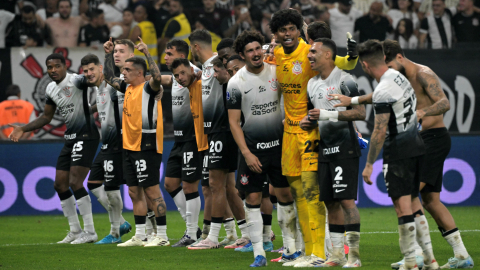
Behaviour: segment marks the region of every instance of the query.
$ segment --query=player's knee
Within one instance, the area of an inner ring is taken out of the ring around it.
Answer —
[[[182,188],[184,192],[184,194],[188,194],[196,192],[198,192],[198,182],[192,183],[188,183],[184,182],[182,186]]]
[[[169,182],[165,182],[164,187],[166,191],[170,193],[174,191],[178,188],[178,185],[175,185]]]
[[[209,187],[203,186],[202,187],[202,192],[205,200],[206,200],[211,197],[211,191]]]
[[[63,183],[61,183],[57,181],[55,181],[54,184],[54,188],[57,193],[61,193],[66,191],[69,187],[69,186]]]

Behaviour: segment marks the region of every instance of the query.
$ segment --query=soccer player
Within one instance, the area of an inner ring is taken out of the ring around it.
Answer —
[[[182,58],[177,58],[169,64],[174,77],[174,87],[172,87],[172,107],[173,121],[175,133],[177,139],[171,152],[167,165],[167,170],[166,175],[170,177],[170,182],[177,182],[181,179],[186,201],[186,207],[185,218],[187,226],[187,233],[172,247],[185,247],[191,245],[197,240],[198,220],[201,204],[198,189],[198,184],[202,175],[203,151],[208,150],[208,142],[203,130],[202,87],[201,81],[196,78],[195,71],[190,62],[184,57],[188,56],[188,44],[186,50],[187,54]]]
[[[99,143],[99,134],[93,118],[87,96],[87,90],[90,85],[84,75],[68,74],[65,59],[61,54],[50,54],[46,60],[47,72],[53,82],[49,83],[46,90],[46,102],[43,115],[23,127],[12,125],[14,129],[8,138],[17,143],[23,133],[36,130],[51,122],[57,108],[63,117],[67,127],[64,137],[66,141],[57,161],[54,187],[60,199],[63,212],[70,226],[70,230],[65,238],[57,243],[66,243],[77,244],[95,242],[98,238],[94,228],[92,213],[91,199],[83,185],[85,179],[89,171]],[[76,201],[84,222],[84,231],[81,228],[76,210]]]
[[[421,159],[420,172],[420,192],[424,206],[435,220],[444,238],[452,247],[454,251],[454,257],[450,259],[448,263],[442,266],[442,269],[463,268],[473,267],[473,260],[465,248],[459,231],[451,214],[440,200],[439,195],[441,191],[443,176],[443,165],[451,146],[451,140],[443,121],[443,114],[450,109],[450,104],[442,89],[437,76],[430,68],[413,62],[406,58],[404,53],[397,41],[387,40],[383,42],[387,66],[399,71],[407,77],[415,91],[417,98],[417,117],[422,120],[420,134],[424,140],[426,151],[425,157]],[[421,204],[418,198],[414,198],[413,203],[420,210],[415,213],[415,220],[427,222],[421,210]],[[358,103],[372,103],[372,94],[358,98]],[[423,263],[422,251],[417,251],[417,263],[420,267]],[[349,97],[338,96],[344,105],[352,102]],[[403,261],[391,264],[393,268],[399,268]]]
[[[336,45],[331,39],[325,38],[315,39],[310,49],[308,56],[313,70],[318,71],[318,75],[309,80],[307,87],[309,102],[316,108],[309,111],[309,115],[304,118],[301,123],[302,130],[311,125],[316,126],[317,120],[321,138],[319,145],[318,179],[320,188],[320,200],[325,202],[328,212],[330,233],[333,244],[333,252],[329,259],[324,263],[322,267],[343,266],[349,268],[362,266],[359,256],[360,224],[360,215],[355,203],[357,195],[360,148],[352,120],[365,120],[366,113],[363,105],[354,105],[348,108],[336,108],[332,106],[340,101],[328,99],[328,93],[342,93],[351,97],[359,96],[358,87],[352,76],[335,66]],[[348,262],[345,258],[344,247],[345,231],[349,249]]]
[[[244,66],[245,66],[245,61],[238,55],[231,55],[233,56],[229,57],[225,66],[231,78],[232,77]]]
[[[233,47],[234,41],[232,38],[223,38],[217,46],[216,49],[219,58],[225,66],[227,64],[227,60],[232,56],[237,54],[236,53]]]
[[[100,244],[121,243],[121,236],[127,233],[131,230],[131,225],[122,217],[123,201],[120,192],[120,187],[123,183],[122,149],[121,128],[121,112],[123,109],[123,94],[119,93],[109,85],[104,83],[103,66],[96,55],[90,54],[82,58],[81,63],[83,73],[86,77],[89,83],[93,85],[97,95],[96,109],[99,113],[99,119],[101,123],[102,141],[101,151],[97,156],[92,166],[87,185],[89,189],[97,198],[100,203],[108,212],[111,225],[110,234],[95,244]]]
[[[227,183],[234,183],[234,172],[237,167],[237,155],[238,149],[230,131],[227,112],[225,102],[226,85],[222,87],[214,77],[214,73],[212,61],[215,57],[212,50],[212,41],[210,33],[205,30],[196,30],[189,37],[192,55],[196,61],[202,63],[202,98],[204,118],[204,132],[208,135],[209,147],[208,159],[209,177],[209,184],[212,196],[212,204],[211,225],[208,237],[200,242],[190,246],[189,249],[206,249],[219,248],[218,238],[224,215],[226,210],[227,200],[241,230],[246,230],[245,214],[241,200],[237,195],[233,186],[229,189]]]
[[[362,68],[366,74],[377,80],[378,84],[374,91],[372,98],[375,115],[374,130],[371,137],[367,162],[362,174],[364,181],[368,184],[373,184],[370,179],[373,169],[373,165],[382,147],[384,147],[383,156],[383,171],[388,194],[392,199],[398,218],[399,241],[400,247],[405,260],[399,269],[418,269],[415,256],[414,241],[415,237],[422,248],[425,256],[423,269],[438,269],[439,266],[434,256],[430,236],[428,222],[414,216],[422,208],[411,202],[419,194],[421,159],[425,152],[425,147],[422,139],[417,129],[417,115],[415,114],[417,102],[415,92],[407,78],[398,71],[388,68],[385,62],[385,56],[383,50],[382,43],[377,40],[369,40],[359,45],[359,55]]]
[[[195,82],[189,79],[190,73],[190,68],[186,69],[181,64],[174,76],[162,75],[162,86],[171,87],[172,99],[172,111],[175,141],[167,163],[165,182],[165,188],[172,197],[179,211],[187,226],[187,230],[183,237],[175,244],[171,247],[185,247],[195,242],[201,234],[198,224],[201,203],[198,191],[198,183],[202,176],[202,171],[203,151],[208,150],[208,142],[203,130],[203,112],[199,115],[192,112],[190,106],[201,106],[201,90],[196,89],[195,86],[189,87]],[[168,68],[173,72],[172,65],[175,59],[187,59],[189,52],[189,46],[184,40],[173,40],[166,44],[165,56],[164,59]],[[187,86],[176,81],[175,76],[179,72],[182,77],[188,75]],[[190,63],[187,65],[193,69],[193,77],[199,69]],[[200,80],[194,84],[202,86]],[[199,98],[199,100],[193,100],[189,97]]]
[[[159,172],[163,147],[163,123],[161,103],[156,102],[155,97],[158,91],[163,91],[161,85],[161,75],[159,70],[148,50],[147,45],[140,39],[140,43],[134,47],[144,54],[149,63],[151,76],[150,80],[145,81],[146,66],[145,59],[134,57],[126,60],[123,69],[124,80],[114,76],[113,53],[106,54],[104,75],[107,82],[119,91],[125,93],[122,124],[122,131],[124,154],[124,173],[129,190],[129,194],[132,200],[134,209],[136,233],[130,240],[117,246],[123,247],[132,246],[161,246],[170,245],[166,232],[166,206],[159,189]],[[147,210],[144,195],[153,202],[157,225],[157,233],[155,237],[150,243],[146,244],[145,226]]]
[[[276,67],[263,62],[264,56],[262,46],[264,39],[260,33],[253,31],[244,31],[235,41],[235,50],[245,60],[246,64],[228,83],[227,98],[228,113],[231,130],[241,153],[238,172],[241,189],[246,193],[246,211],[248,218],[249,234],[252,242],[255,260],[251,267],[266,266],[265,252],[262,243],[263,224],[260,209],[263,188],[267,181],[267,175],[274,187],[280,206],[278,215],[279,223],[283,232],[285,249],[284,253],[285,259],[295,255],[295,242],[294,237],[296,229],[295,221],[294,202],[287,179],[281,172],[281,144],[283,131],[281,105],[280,107],[281,93],[276,76]],[[240,120],[243,113],[244,121]],[[239,126],[242,121],[244,126]]]

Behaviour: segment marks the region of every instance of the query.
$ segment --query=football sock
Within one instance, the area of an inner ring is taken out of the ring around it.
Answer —
[[[333,253],[333,246],[330,234],[328,220],[328,210],[327,208],[326,214],[326,218],[325,235],[325,252]]]
[[[246,204],[247,208],[248,216],[247,220],[248,224],[250,238],[253,246],[254,258],[255,258],[259,255],[266,257],[265,252],[263,248],[262,235],[263,223],[261,214],[260,209],[260,205],[254,205]]]
[[[244,219],[242,220],[237,220],[237,224],[241,232],[242,236],[242,238],[246,238],[249,239],[248,229],[246,220]]]
[[[277,217],[279,225],[282,231],[284,254],[289,255],[293,254],[297,250],[295,242],[295,235],[297,230],[296,225],[296,219],[293,202],[289,202],[285,203],[279,202],[278,204]]]
[[[271,236],[270,238],[272,223],[272,215],[262,214],[261,213],[263,224],[263,242],[271,242]]]
[[[296,220],[296,224],[295,241],[295,247],[297,251],[302,251],[304,254],[305,252],[305,243],[304,243],[300,225],[299,222],[296,206],[295,202],[294,204]],[[278,211],[277,212],[278,214]]]
[[[344,256],[344,240],[345,226],[343,225],[330,224],[329,227],[330,235],[333,247],[332,257],[336,258],[343,258]]]
[[[146,238],[145,232],[146,220],[146,216],[140,216],[134,215],[135,225],[136,230],[135,235],[135,237],[141,240],[145,240]]]
[[[303,187],[306,200],[307,200],[309,217],[310,226],[310,230],[312,237],[312,247],[313,245],[312,253],[318,257],[325,258],[325,230],[326,208],[324,202],[319,200],[319,187],[316,172],[301,172],[301,179]]]
[[[199,216],[201,205],[201,201],[199,196],[199,192],[193,192],[195,193],[190,193],[185,195],[186,201],[186,216],[187,234],[191,239],[196,240],[197,240],[197,233]]]
[[[223,217],[212,217],[212,220],[209,234],[208,235],[208,239],[213,242],[216,243],[218,243],[218,239],[220,230],[223,222]]]
[[[96,232],[95,231],[92,212],[92,208],[91,199],[84,187],[83,187],[75,191],[74,192],[74,196],[75,196],[80,214],[82,216],[84,225],[84,231],[85,231],[92,234]]]
[[[418,243],[422,248],[424,256],[424,260],[427,264],[431,264],[435,258],[433,252],[433,248],[430,235],[428,222],[421,210],[420,210],[413,214],[415,223],[416,231],[416,239]]]
[[[147,235],[151,235],[152,233],[156,233],[156,229],[155,212],[151,210],[149,208],[146,217],[147,219],[148,217],[148,221],[146,221],[146,233]]]
[[[106,191],[109,203],[109,208],[108,212],[110,221],[111,223],[111,229],[110,234],[114,236],[115,237],[120,237],[120,231],[119,229],[121,224],[124,224],[121,222],[122,216],[123,202],[121,197],[120,190],[112,190],[110,191]]]
[[[183,220],[186,222],[186,197],[183,190],[181,186],[175,190],[174,191],[169,193],[173,199],[178,210],[181,215]]]
[[[70,229],[71,232],[75,233],[79,233],[81,230],[81,228],[76,209],[75,199],[71,191],[67,190],[66,192],[60,193],[58,195],[61,201],[61,206],[65,217],[67,217],[69,223]]]
[[[97,199],[100,204],[108,211],[108,204],[109,206],[108,198],[103,185],[102,184],[92,183],[87,183],[87,186],[88,188]]]
[[[295,200],[300,228],[302,235],[305,248],[305,255],[309,257],[312,253],[313,247],[312,236],[310,228],[309,213],[307,200],[306,200],[304,195],[302,182],[300,175],[295,177],[287,177],[291,190],[291,192],[297,194],[292,197],[296,198]]]
[[[399,242],[401,251],[404,256],[405,261],[404,261],[406,269],[414,268],[416,264],[416,259],[413,241],[415,240],[416,232],[416,228],[415,221],[413,215],[407,215],[398,218]]]
[[[166,216],[155,217],[156,221],[157,233],[157,237],[158,236],[166,240],[168,240],[167,233],[166,234],[167,229],[166,220]]]
[[[235,223],[233,218],[229,218],[223,221],[223,225],[224,225],[227,236],[227,238],[237,238],[237,233]]]
[[[345,225],[346,235],[346,239],[348,247],[349,247],[348,260],[350,263],[354,263],[356,259],[360,258],[359,252],[360,230],[360,224],[358,223],[356,224],[349,224]]]
[[[455,228],[451,230],[447,231],[446,232],[443,228],[439,228],[439,229],[442,233],[442,235],[444,238],[450,245],[453,249],[455,257],[463,260],[468,258],[470,256],[469,255],[463,243],[462,238],[458,229],[459,228]]]
[[[209,220],[204,219],[203,224],[202,236],[201,237],[202,239],[206,239],[208,237],[210,230],[211,225],[211,221]]]
[[[416,240],[414,242],[414,247],[416,255],[421,256],[423,256],[423,251],[422,249]]]

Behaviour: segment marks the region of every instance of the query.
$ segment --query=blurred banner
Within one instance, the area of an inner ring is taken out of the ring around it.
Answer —
[[[450,101],[451,109],[445,115],[445,123],[451,134],[480,134],[480,70],[477,66],[480,61],[480,55],[477,50],[470,49],[456,50],[423,50],[405,51],[406,57],[413,61],[430,67],[439,76],[443,89]],[[98,56],[102,63],[104,58],[103,50],[95,50],[87,48],[74,48],[70,49],[60,48],[51,49],[45,48],[30,48],[26,50],[19,48],[12,48],[9,56],[8,49],[0,50],[1,71],[0,102],[2,99],[3,89],[11,82],[19,85],[22,91],[22,98],[27,100],[34,104],[37,114],[43,112],[45,100],[44,94],[47,84],[51,81],[46,72],[45,61],[46,57],[53,52],[62,53],[67,60],[67,64],[71,72],[80,73],[80,59],[88,53],[92,53]],[[41,130],[35,135],[34,139],[47,138],[61,138],[65,129],[60,115],[56,114],[52,123]],[[372,92],[377,83],[362,71],[360,63],[358,63],[356,69],[350,72],[356,77],[360,90],[367,94]],[[167,90],[161,102],[164,109],[165,131],[165,137],[173,137],[173,128],[171,128],[171,107],[169,91]],[[372,105],[367,105],[367,121],[357,121],[358,127],[362,134],[369,135],[373,127],[373,114]],[[95,99],[95,95],[91,92],[90,97],[92,103]],[[345,51],[340,49],[338,55],[346,55]],[[8,62],[9,57],[11,61],[10,66]]]
[[[61,214],[61,208],[59,198],[53,188],[56,160],[63,145],[61,142],[31,142],[29,143],[5,143],[0,145],[0,215],[27,215],[50,214]],[[443,190],[441,194],[441,201],[447,205],[469,206],[474,205],[480,205],[480,187],[477,181],[480,176],[480,163],[477,156],[480,151],[480,136],[453,136],[452,141],[452,148],[445,164]],[[364,149],[360,160],[359,189],[357,203],[359,207],[371,207],[392,206],[392,202],[387,195],[382,172],[382,160],[378,159],[374,166],[372,178],[374,184],[370,186],[365,184],[362,180],[361,175],[366,162],[367,149]],[[160,185],[168,210],[176,210],[173,200],[163,187],[165,167],[169,154],[173,145],[173,141],[164,141],[164,152],[160,175]],[[122,189],[122,195],[124,199],[124,211],[130,211],[134,208],[128,195],[128,190],[125,185]],[[94,213],[105,213],[106,211],[98,202],[95,197],[91,194]]]

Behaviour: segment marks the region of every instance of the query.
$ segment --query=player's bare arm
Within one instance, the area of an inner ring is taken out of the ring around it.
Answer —
[[[44,108],[44,112],[43,114],[33,121],[24,126],[13,125],[9,125],[14,128],[14,129],[9,136],[9,139],[15,142],[19,142],[18,141],[22,136],[25,132],[30,132],[40,128],[51,122],[55,113],[56,109],[56,105],[54,105],[46,104]]]
[[[105,54],[104,68],[103,72],[105,81],[114,88],[119,91],[121,90],[121,85],[123,81],[123,80],[118,77],[115,77],[114,73],[115,67],[113,56],[113,52],[109,52],[111,53]]]
[[[338,111],[330,111],[322,109],[313,109],[309,111],[308,116],[310,120],[315,120],[320,121],[327,120],[330,118],[329,114],[334,113],[338,113],[338,117],[337,119],[341,121],[346,121],[365,120],[366,114],[365,107],[362,105],[352,105],[351,104],[352,108],[351,110],[342,111],[336,112]]]
[[[417,110],[417,118],[420,119],[426,116],[434,116],[441,115],[448,111],[450,107],[449,101],[446,96],[442,89],[441,84],[437,76],[430,68],[424,67],[417,75],[418,81],[424,90],[426,94],[434,103],[430,106],[423,108]]]
[[[257,157],[253,154],[251,152],[248,148],[246,143],[243,131],[240,125],[241,119],[241,110],[233,109],[228,109],[228,113],[230,128],[235,141],[238,145],[239,149],[244,157],[248,167],[252,171],[256,173],[262,173],[262,168],[261,170],[262,165]]]
[[[375,120],[374,129],[371,136],[370,141],[370,146],[367,158],[367,162],[364,171],[362,172],[362,176],[365,182],[371,186],[372,182],[370,178],[373,170],[373,165],[383,146],[386,136],[387,129],[388,123],[390,117],[390,113],[379,114],[375,115]]]
[[[330,98],[335,100],[339,100],[340,102],[339,104],[335,104],[334,107],[347,107],[352,105],[352,98],[344,95],[338,94],[329,94]],[[358,104],[372,104],[372,99],[373,93],[369,93],[371,94],[359,96],[358,99]]]
[[[139,35],[139,37],[140,43],[135,46],[136,49],[144,54],[147,59],[148,65],[149,65],[151,78],[149,80],[150,86],[152,90],[157,91],[162,90],[161,84],[162,80],[162,77],[159,68],[150,54],[147,46],[143,41]]]

